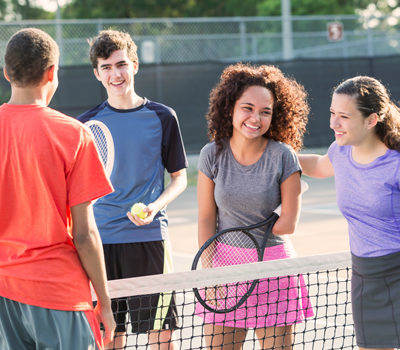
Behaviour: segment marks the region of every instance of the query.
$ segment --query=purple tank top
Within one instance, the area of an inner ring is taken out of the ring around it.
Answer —
[[[359,164],[352,159],[352,146],[340,146],[333,142],[328,151],[328,155],[334,168],[337,200],[338,206],[348,223],[351,252],[360,257],[370,257],[381,256],[400,251],[400,191],[399,187],[400,171],[400,153],[394,150],[388,150],[383,156],[379,157],[369,164]]]

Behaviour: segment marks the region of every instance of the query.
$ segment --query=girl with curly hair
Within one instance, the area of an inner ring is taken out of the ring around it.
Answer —
[[[254,224],[266,218],[281,204],[282,208],[280,217],[275,223],[264,254],[264,261],[293,257],[295,253],[286,235],[294,233],[299,216],[301,196],[300,174],[301,170],[295,151],[300,149],[309,111],[304,88],[294,80],[287,77],[276,67],[267,65],[253,66],[239,63],[228,67],[224,70],[216,87],[211,91],[209,109],[207,114],[209,142],[201,151],[199,161],[198,186],[198,238],[200,246],[217,231],[232,227]],[[287,276],[276,279],[261,280],[256,289],[258,295],[251,295],[242,307],[226,314],[214,314],[197,305],[196,314],[203,317],[207,344],[210,348],[227,349],[241,349],[249,328],[254,328],[262,348],[292,349],[295,324],[313,315],[303,278]],[[256,232],[256,239],[261,243],[264,232]]]
[[[348,222],[352,263],[352,307],[357,343],[360,349],[389,349],[400,348],[400,168],[400,109],[391,100],[386,88],[376,79],[366,76],[358,76],[346,80],[334,89],[330,109],[330,128],[334,131],[336,141],[332,143],[326,155],[298,155],[304,172],[308,176],[323,178],[335,176],[336,192],[338,207]]]

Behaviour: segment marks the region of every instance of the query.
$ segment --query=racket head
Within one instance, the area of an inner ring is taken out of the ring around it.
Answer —
[[[213,268],[218,267],[254,263],[263,259],[264,248],[268,237],[276,220],[279,216],[273,212],[270,218],[257,224],[243,227],[239,227],[223,230],[216,234],[206,241],[196,254],[192,264],[192,270]],[[233,311],[242,305],[247,299],[253,291],[259,280],[250,280],[200,288],[192,288],[197,299],[203,307],[212,312],[217,313],[225,313]],[[260,246],[251,231],[258,228],[262,228],[265,232],[264,238]]]
[[[100,121],[96,120],[91,120],[85,123],[91,131],[95,141],[96,146],[106,172],[109,177],[111,175],[114,163],[114,154],[115,156],[114,148],[114,144],[112,136],[110,131],[106,125]]]

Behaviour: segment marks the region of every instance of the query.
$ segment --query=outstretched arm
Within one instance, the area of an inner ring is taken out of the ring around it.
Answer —
[[[73,224],[73,240],[79,256],[81,263],[89,278],[96,293],[98,302],[95,309],[95,314],[99,321],[104,325],[105,330],[103,342],[106,344],[110,343],[114,336],[115,323],[111,308],[111,302],[109,296],[107,285],[107,281],[102,244],[100,236],[98,232],[93,213],[91,202],[87,202],[71,207],[71,211]]]
[[[334,169],[327,154],[323,155],[311,154],[298,154],[298,158],[300,162],[302,168],[303,174],[311,177],[320,178],[325,178],[329,177],[334,176]]]
[[[184,191],[187,185],[187,178],[186,169],[182,169],[178,171],[170,174],[171,181],[159,197],[158,199],[153,202],[148,204],[144,211],[148,213],[148,216],[144,219],[140,219],[137,215],[133,216],[128,211],[127,215],[132,222],[139,226],[148,224],[152,222],[155,216],[160,210],[166,206],[176,198],[180,194]]]

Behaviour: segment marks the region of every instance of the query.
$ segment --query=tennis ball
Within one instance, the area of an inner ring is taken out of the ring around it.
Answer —
[[[147,217],[148,213],[143,211],[144,208],[146,208],[146,205],[143,203],[135,203],[131,208],[131,214],[134,215],[136,214],[139,218],[144,219]]]

